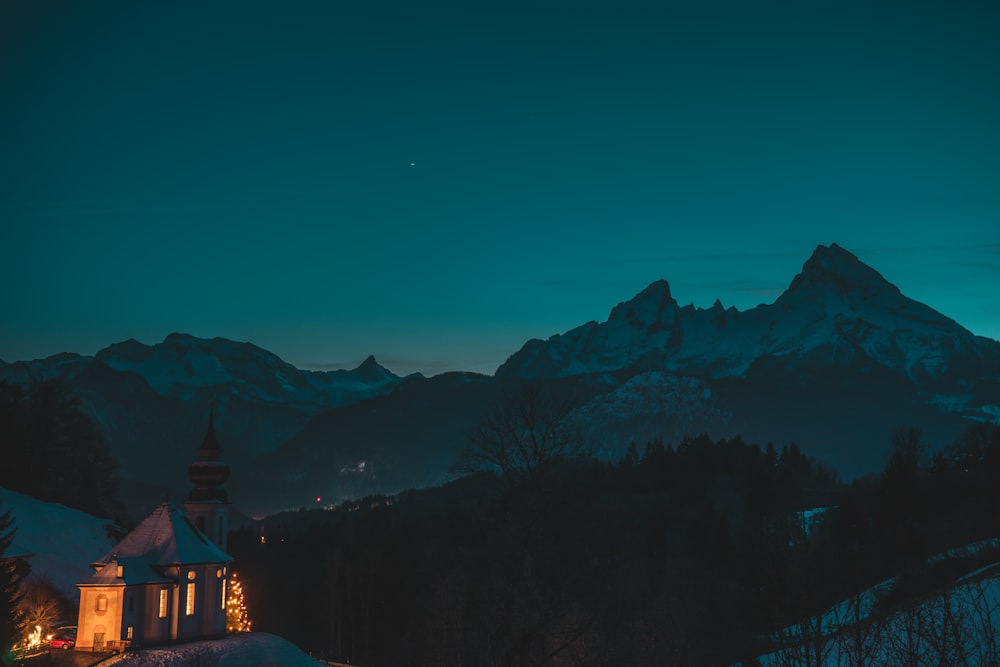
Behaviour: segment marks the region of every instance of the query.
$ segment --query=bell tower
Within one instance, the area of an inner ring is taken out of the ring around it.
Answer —
[[[229,510],[228,493],[222,485],[228,480],[230,472],[228,465],[220,459],[223,449],[219,443],[214,430],[214,404],[211,405],[208,426],[205,436],[197,451],[197,459],[188,467],[188,476],[194,487],[190,492],[184,505],[185,515],[199,530],[225,553],[227,542]]]

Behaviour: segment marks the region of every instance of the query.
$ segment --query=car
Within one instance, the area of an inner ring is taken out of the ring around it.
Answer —
[[[69,650],[75,648],[77,626],[65,626],[56,629],[49,639],[49,645],[50,649],[56,649]]]
[[[49,647],[53,649],[61,649],[68,650],[74,648],[75,644],[75,639],[66,637],[53,636],[49,641]]]

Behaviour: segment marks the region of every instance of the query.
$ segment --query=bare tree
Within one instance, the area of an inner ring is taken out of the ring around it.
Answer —
[[[838,649],[838,663],[850,667],[866,667],[875,663],[881,651],[885,624],[881,615],[873,614],[871,600],[863,593],[859,593],[837,608],[841,615],[834,621],[841,631],[837,641]]]
[[[779,633],[778,641],[787,647],[774,655],[771,664],[775,667],[822,667],[827,664],[827,660],[833,655],[834,644],[829,636],[825,627],[823,614],[805,616],[801,621]]]
[[[960,599],[956,599],[954,591],[949,591],[923,603],[927,611],[927,623],[925,627],[925,637],[926,647],[921,662],[928,665],[948,665],[969,667],[969,654],[974,640],[971,634],[971,625],[967,616],[967,610]]]
[[[997,616],[1000,611],[1000,603],[996,602],[996,597],[987,590],[987,586],[997,584],[989,580],[978,579],[963,586],[959,591],[960,600],[966,611],[966,620],[971,637],[969,662],[978,665],[1000,665],[1000,635],[998,635]]]
[[[526,382],[506,391],[493,414],[481,420],[471,437],[455,468],[459,473],[494,472],[510,487],[534,487],[542,483],[556,465],[562,462],[583,458],[589,453],[583,438],[571,428],[570,414],[574,406],[573,401],[559,398],[550,390],[537,383]]]
[[[503,486],[491,558],[468,591],[469,601],[462,619],[466,636],[474,638],[465,644],[462,657],[465,662],[487,665],[567,665],[586,652],[586,641],[593,626],[590,616],[572,604],[565,581],[558,585],[539,574],[539,563],[544,563],[552,546],[551,527],[540,529],[548,515],[545,510],[556,494],[549,493],[554,470],[564,463],[585,457],[588,452],[583,439],[572,429],[570,414],[575,403],[554,392],[550,385],[529,382],[508,386],[493,413],[479,421],[454,469],[461,473],[494,473]]]
[[[901,667],[920,667],[922,655],[927,651],[928,622],[928,609],[925,604],[915,603],[902,609],[889,620],[883,646],[886,664],[897,665]]]
[[[37,626],[41,628],[44,634],[54,629],[57,624],[65,620],[67,603],[52,583],[45,578],[33,576],[24,582],[22,588],[23,596],[18,606],[21,612],[22,636]]]

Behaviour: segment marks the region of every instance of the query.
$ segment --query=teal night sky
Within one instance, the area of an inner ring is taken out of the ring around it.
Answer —
[[[70,351],[86,354],[128,337],[154,344],[173,331],[251,341],[304,368],[354,366],[371,352],[396,373],[461,369],[490,372],[529,337],[545,337],[597,318],[662,276],[679,302],[709,307],[716,298],[742,309],[774,300],[818,244],[836,242],[871,264],[906,294],[939,310],[981,336],[1000,337],[1000,2],[837,2],[833,1],[645,3],[187,2],[62,2],[0,1],[0,217],[2,233],[0,359],[11,361]]]

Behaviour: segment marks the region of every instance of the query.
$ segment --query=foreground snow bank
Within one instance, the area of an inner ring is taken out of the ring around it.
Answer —
[[[145,649],[136,654],[125,654],[101,663],[102,667],[106,665],[116,665],[120,667],[321,667],[322,663],[317,662],[288,641],[278,636],[265,633],[246,633],[219,640],[202,641],[165,647]]]

